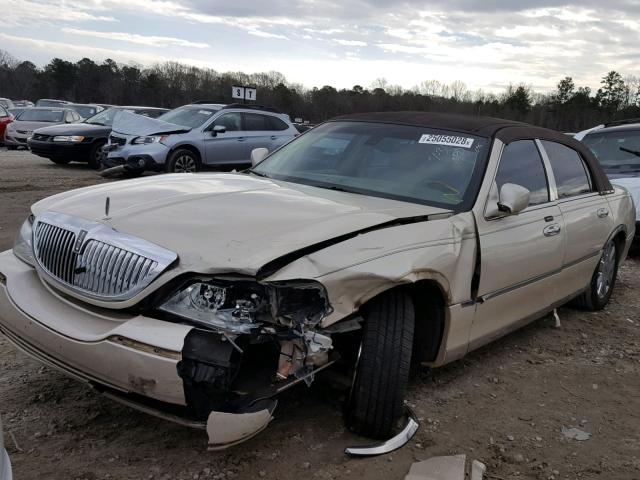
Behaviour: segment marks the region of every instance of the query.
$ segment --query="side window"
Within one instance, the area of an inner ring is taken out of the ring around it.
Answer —
[[[283,131],[288,129],[289,127],[288,126],[285,122],[278,118],[273,116],[269,116],[267,117],[269,126],[268,130],[277,131]]]
[[[68,110],[65,114],[65,121],[68,122],[72,122],[73,120],[73,116],[71,112],[69,111]]]
[[[266,131],[271,130],[269,119],[271,118],[265,115],[250,113],[243,113],[244,121],[244,131]]]
[[[548,156],[554,175],[558,194],[558,198],[565,198],[577,195],[588,193],[592,191],[590,177],[586,167],[579,153],[572,149],[564,145],[555,142],[547,141],[542,141],[543,146]]]
[[[227,113],[216,119],[213,123],[209,129],[211,129],[215,126],[225,126],[227,131],[241,131],[241,113]]]
[[[502,154],[496,177],[496,182],[499,190],[505,183],[513,183],[527,188],[530,192],[530,205],[538,205],[549,201],[549,197],[548,184],[543,162],[539,152],[533,140],[521,140],[510,143],[506,146]]]
[[[0,105],[0,117],[4,117],[8,116],[8,113],[3,106]]]

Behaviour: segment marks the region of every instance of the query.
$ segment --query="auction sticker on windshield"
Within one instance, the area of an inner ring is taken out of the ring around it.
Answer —
[[[426,144],[440,145],[449,146],[461,147],[466,148],[471,148],[474,142],[473,138],[458,136],[449,135],[431,134],[423,134],[419,140],[419,143]]]

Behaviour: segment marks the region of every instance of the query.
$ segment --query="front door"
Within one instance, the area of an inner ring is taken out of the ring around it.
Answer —
[[[230,112],[222,115],[216,119],[203,131],[203,140],[205,148],[205,163],[208,165],[229,165],[238,164],[244,162],[248,156],[248,148],[246,136],[242,130],[242,120],[241,113],[237,112]],[[215,133],[213,130],[215,126],[224,126],[227,130],[222,133]]]
[[[498,337],[530,320],[557,300],[553,287],[558,281],[564,255],[565,243],[564,223],[560,209],[551,194],[544,164],[534,140],[522,140],[511,143],[504,148],[498,167],[489,201],[483,214],[476,216],[480,248],[480,277],[477,295],[478,301],[470,339],[470,347],[474,348]],[[501,215],[495,207],[499,198],[500,187],[507,183],[520,185],[530,190],[530,202],[528,207],[517,215]]]

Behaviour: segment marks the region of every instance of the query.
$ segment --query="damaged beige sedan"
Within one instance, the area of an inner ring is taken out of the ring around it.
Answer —
[[[569,301],[585,310],[603,309],[612,294],[619,262],[624,260],[635,229],[635,208],[626,190],[613,188],[585,146],[557,132],[503,120],[420,113],[357,114],[326,122],[264,158],[244,173],[172,174],[94,186],[59,194],[34,204],[13,250],[0,254],[0,331],[25,352],[138,409],[194,427],[206,428],[212,447],[225,447],[255,435],[271,421],[278,394],[297,384],[310,384],[324,369],[343,369],[350,382],[346,419],[353,431],[374,438],[387,438],[396,429],[412,362],[437,368]]]

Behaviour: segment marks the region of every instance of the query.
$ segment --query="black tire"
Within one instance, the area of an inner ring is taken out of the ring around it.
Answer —
[[[414,307],[411,298],[405,293],[398,290],[374,298],[366,308],[361,348],[356,370],[353,388],[347,411],[347,422],[351,430],[361,435],[378,439],[390,438],[398,418],[402,415],[404,398],[410,372],[415,320]]]
[[[14,151],[18,149],[18,147],[14,145],[8,145],[6,146],[7,150]]]
[[[581,310],[592,311],[597,311],[603,309],[608,303],[612,294],[615,284],[617,275],[619,255],[618,254],[618,246],[614,239],[610,239],[604,246],[602,255],[590,282],[588,289],[584,292],[572,302],[573,306]],[[610,273],[610,279],[605,291],[601,290],[603,277]]]
[[[102,166],[102,161],[104,154],[103,148],[107,141],[98,141],[93,144],[90,152],[88,161],[88,165],[92,168],[96,170],[100,169]]]
[[[71,160],[66,158],[49,158],[49,160],[56,164],[63,165],[65,165],[71,162]]]
[[[165,166],[166,173],[194,173],[201,170],[201,165],[199,157],[193,151],[186,149],[178,149],[170,154]]]

